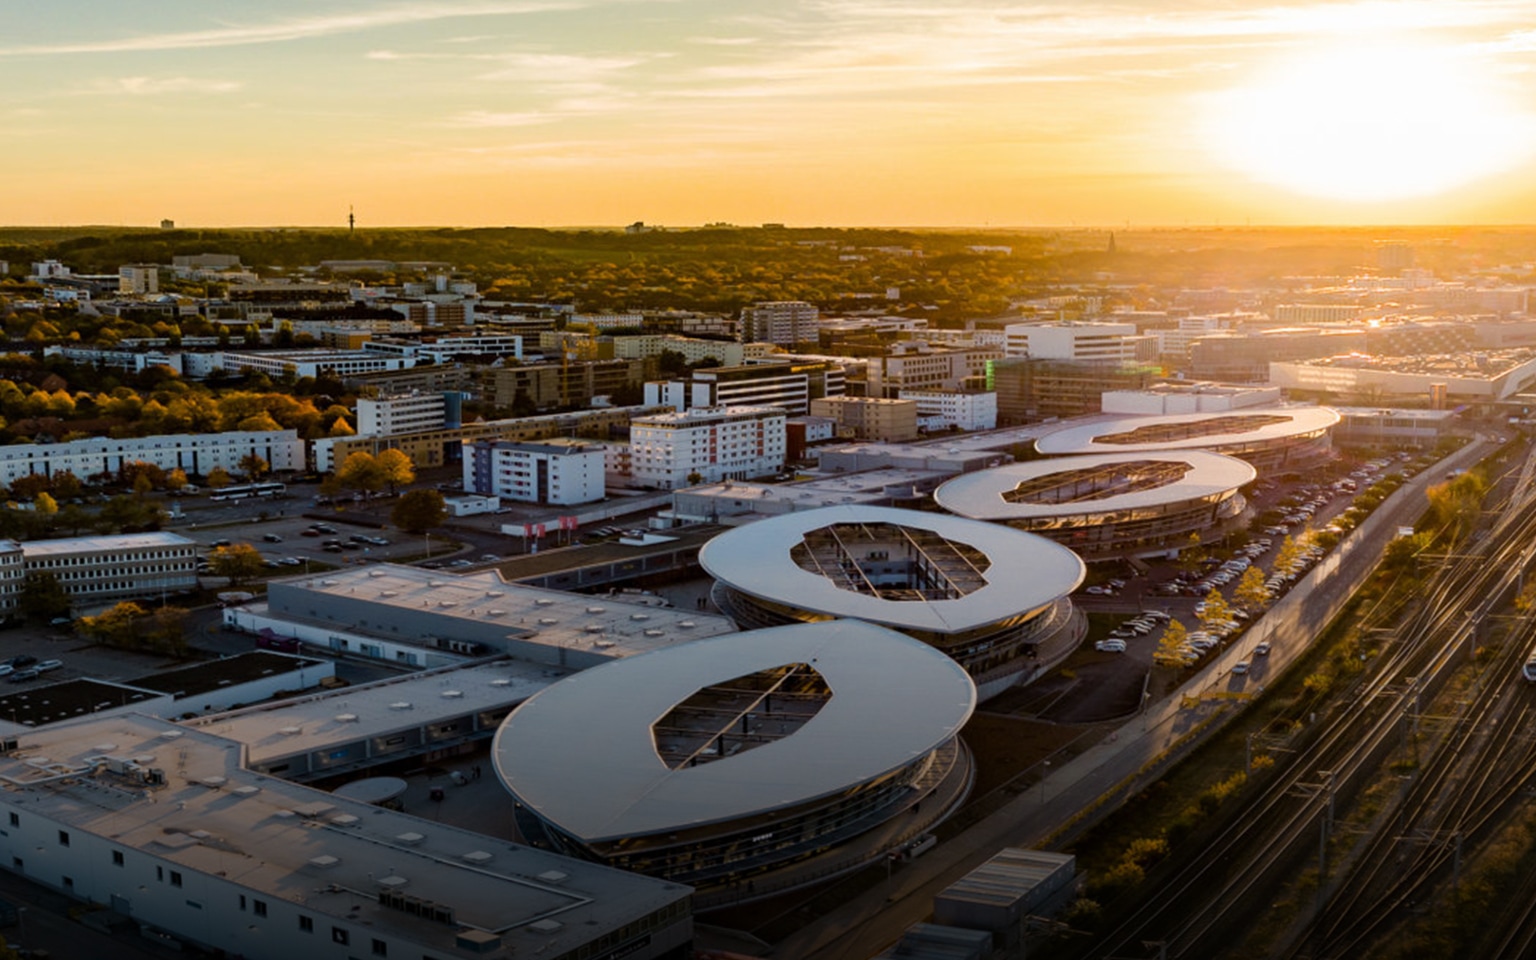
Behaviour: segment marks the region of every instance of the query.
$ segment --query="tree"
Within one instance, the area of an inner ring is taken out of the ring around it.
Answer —
[[[126,647],[138,646],[140,622],[148,613],[140,604],[124,600],[100,615],[81,617],[77,622],[77,631],[111,646]]]
[[[263,559],[259,551],[249,543],[237,543],[229,546],[216,548],[210,554],[208,560],[213,575],[228,578],[231,587],[252,579],[259,575],[263,568]]]
[[[189,613],[187,609],[177,606],[169,605],[156,608],[149,617],[149,628],[146,637],[156,648],[176,656],[183,656],[186,652],[185,622]]]
[[[1291,567],[1300,558],[1300,549],[1294,539],[1290,536],[1285,536],[1276,554],[1273,569],[1281,572]]]
[[[230,484],[232,480],[231,476],[223,467],[215,467],[207,474],[205,479],[208,487],[215,490],[219,489]]]
[[[165,486],[168,491],[179,491],[187,485],[188,481],[185,471],[180,468],[174,468],[166,474]]]
[[[349,455],[336,472],[337,480],[343,488],[375,493],[385,485],[385,474],[375,457],[364,451],[358,451]]]
[[[1180,666],[1184,665],[1187,659],[1187,655],[1183,648],[1188,638],[1188,631],[1181,621],[1175,619],[1170,621],[1158,643],[1153,659],[1157,664]]]
[[[238,468],[248,480],[257,480],[268,472],[269,466],[267,461],[253,452],[242,457],[238,463]]]
[[[64,499],[72,499],[80,496],[83,491],[83,483],[73,472],[66,470],[54,472],[52,479],[52,490],[56,497]]]
[[[11,483],[10,488],[12,495],[19,500],[32,500],[40,493],[47,492],[52,486],[50,477],[45,474],[30,474],[18,478]]]
[[[408,492],[399,499],[391,514],[391,520],[396,526],[413,533],[421,533],[439,525],[447,518],[447,511],[442,494],[435,490],[414,490]]]
[[[1234,600],[1242,607],[1250,611],[1257,611],[1270,601],[1270,592],[1261,569],[1256,566],[1250,566],[1243,574],[1234,590]]]
[[[1202,625],[1208,629],[1214,626],[1233,620],[1232,610],[1226,599],[1219,590],[1213,589],[1205,598],[1203,611],[1198,615]]]
[[[24,581],[18,597],[18,612],[29,620],[44,622],[69,615],[71,611],[70,599],[56,575],[48,571],[41,571],[28,575]]]
[[[407,485],[415,481],[416,474],[410,457],[398,449],[391,448],[380,452],[375,461],[392,495],[397,492],[398,487]]]
[[[1192,532],[1185,547],[1181,550],[1178,558],[1181,569],[1188,573],[1196,573],[1207,556],[1198,532]]]
[[[35,512],[41,517],[50,518],[59,512],[58,502],[47,492],[40,492],[33,501]]]

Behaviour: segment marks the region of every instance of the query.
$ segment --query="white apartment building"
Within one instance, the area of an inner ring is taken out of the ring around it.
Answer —
[[[1124,363],[1136,360],[1141,344],[1150,342],[1148,337],[1138,335],[1136,325],[1129,323],[1070,323],[1012,324],[1005,328],[1006,337],[1005,352],[1007,356],[1040,359]]]
[[[216,467],[238,474],[240,461],[250,453],[260,457],[276,472],[305,469],[305,448],[294,429],[274,431],[230,431],[221,433],[159,435],[140,438],[92,438],[49,444],[20,444],[0,447],[0,482],[9,485],[20,477],[35,474],[52,475],[66,470],[83,479],[102,473],[117,473],[126,463],[147,462],[166,470],[179,468],[189,474],[205,475]]]
[[[308,351],[246,353],[223,353],[221,360],[222,368],[230,372],[257,371],[275,378],[290,374],[297,378],[322,376],[344,377],[358,374],[409,369],[415,366],[415,357],[397,357],[362,351],[314,350]]]
[[[686,411],[636,418],[631,425],[631,472],[636,485],[664,489],[676,489],[690,485],[756,477],[783,471],[785,463],[786,415],[782,409],[757,407],[697,407]]]
[[[1003,358],[1004,352],[1001,348],[989,345],[938,346],[920,341],[908,341],[893,345],[888,355],[866,358],[866,396],[892,399],[906,395],[907,390],[959,390],[985,377],[987,362]]]
[[[167,353],[156,349],[142,350],[50,345],[44,348],[44,356],[59,356],[73,363],[96,365],[133,372],[140,372],[152,366],[166,366],[181,374],[185,373],[182,353]]]
[[[706,359],[714,359],[725,367],[741,366],[749,357],[754,359],[771,354],[774,347],[770,344],[756,344],[746,345],[732,341],[707,340],[680,336],[673,334],[644,334],[612,338],[615,359],[643,359],[658,355],[668,350],[681,354],[690,365]],[[758,348],[749,353],[748,346]]]
[[[572,505],[601,501],[606,494],[604,445],[596,442],[567,439],[553,439],[540,442],[466,441],[462,463],[464,488],[475,493],[520,502]]]
[[[135,295],[144,295],[158,293],[159,267],[153,264],[131,264],[119,266],[119,282],[118,292],[122,294]]]
[[[52,574],[77,606],[94,606],[131,598],[155,598],[197,590],[195,542],[167,531],[109,536],[96,536],[0,544],[0,609],[13,611],[22,580],[13,577],[16,564],[27,574],[46,572]]]
[[[811,361],[807,362],[776,362],[694,370],[689,378],[645,383],[645,404],[666,404],[681,412],[693,408],[727,406],[778,407],[791,414],[807,414],[811,399],[844,395],[847,378],[843,367],[834,363]]]
[[[447,399],[443,393],[414,393],[380,398],[358,398],[356,406],[358,435],[386,435],[444,428],[447,423]]]
[[[465,354],[513,357],[520,361],[523,357],[523,339],[520,335],[500,334],[480,334],[437,338],[429,341],[415,342],[376,340],[365,343],[361,349],[366,353],[377,353],[405,357],[430,357],[436,362],[449,362],[456,356]]]
[[[997,393],[986,391],[904,390],[900,399],[916,401],[919,425],[928,431],[954,428],[967,431],[991,430],[997,427]]]
[[[817,307],[804,301],[758,302],[742,310],[743,340],[768,342],[783,345],[818,341],[819,311]]]

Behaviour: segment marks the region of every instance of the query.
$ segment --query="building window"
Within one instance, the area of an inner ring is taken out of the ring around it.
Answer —
[[[183,885],[182,880],[182,874],[177,871],[170,871],[170,884],[174,887],[180,887]]]
[[[387,945],[385,941],[378,939],[372,939],[372,955],[382,957],[387,955]]]
[[[73,890],[74,882],[71,876],[62,876],[62,885],[67,890]]]
[[[114,850],[112,853],[112,861],[113,865],[121,867],[125,865],[125,857],[123,851]]]
[[[66,831],[60,830],[58,833],[58,844],[67,848],[70,844],[70,834]]]
[[[268,914],[268,906],[265,901],[257,900],[253,900],[252,906],[254,915],[258,917],[266,917]]]
[[[314,929],[314,925],[313,918],[303,915],[298,915],[298,926],[301,931],[307,933],[312,933]]]
[[[19,815],[12,811],[9,815],[9,823],[11,827],[19,827]]]
[[[332,927],[332,938],[334,943],[345,945],[349,944],[350,940],[349,933],[346,929],[338,927]]]

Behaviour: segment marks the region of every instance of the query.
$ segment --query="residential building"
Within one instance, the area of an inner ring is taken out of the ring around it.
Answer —
[[[669,334],[644,334],[611,338],[615,357],[625,359],[644,359],[658,356],[666,350],[680,354],[687,363],[694,364],[707,359],[712,359],[727,367],[740,366],[749,358],[756,359],[770,355],[775,348],[770,344],[744,344],[733,341],[700,339]]]
[[[1054,417],[1063,418],[1100,412],[1102,394],[1109,390],[1140,389],[1156,381],[1161,373],[1159,368],[1148,365],[1027,359],[1019,358],[992,362],[988,368],[986,388],[997,393],[998,425],[1017,425]]]
[[[916,402],[918,424],[923,430],[933,431],[951,429],[970,431],[994,429],[997,425],[998,409],[996,392],[976,390],[903,390],[901,400],[910,400]]]
[[[575,437],[606,441],[625,432],[634,416],[665,412],[666,408],[659,406],[604,407],[554,414],[471,423],[456,427],[387,436],[354,436],[322,439],[313,441],[314,469],[325,472],[342,462],[352,453],[360,451],[375,455],[386,449],[397,449],[406,454],[417,468],[438,466],[459,461],[464,441],[482,439],[533,441],[559,437]]]
[[[455,427],[461,422],[462,395],[456,392],[443,393],[410,393],[377,398],[359,398],[356,406],[358,435],[379,436]]]
[[[811,416],[832,418],[836,423],[839,437],[850,439],[889,442],[903,442],[915,439],[918,435],[918,404],[914,400],[840,396],[817,399],[810,403]]]
[[[490,391],[493,402],[498,407],[511,408],[520,404],[530,404],[534,410],[545,410],[556,407],[583,406],[591,404],[596,397],[607,397],[624,390],[639,387],[644,381],[644,361],[617,359],[552,363],[506,367],[493,370]]]
[[[788,361],[694,370],[687,378],[645,383],[645,402],[649,404],[666,404],[681,412],[698,407],[737,406],[776,406],[792,414],[807,414],[812,400],[824,397],[844,395],[846,387],[846,377],[842,365],[828,361]]]
[[[631,424],[631,467],[634,481],[637,485],[666,489],[729,479],[746,479],[780,472],[785,465],[786,417],[782,410],[769,407],[697,407],[684,411],[635,418]]]
[[[743,340],[768,342],[783,345],[793,345],[799,343],[815,343],[818,338],[819,311],[817,307],[804,301],[779,301],[775,302],[758,302],[742,310]]]
[[[144,295],[158,293],[159,267],[153,264],[130,264],[119,266],[119,293],[130,295]]]
[[[563,438],[539,442],[481,441],[466,442],[463,460],[463,483],[466,490],[509,500],[556,505],[572,505],[599,501],[606,495],[604,444]]]
[[[958,390],[980,386],[984,380],[987,363],[1002,358],[1005,351],[994,346],[980,345],[937,346],[919,341],[909,341],[893,345],[885,355],[868,357],[865,368],[866,395],[871,397],[894,398],[901,396],[908,390]]]
[[[1135,323],[1107,323],[1069,322],[1038,324],[1012,324],[1005,327],[1007,356],[1041,359],[1123,363],[1149,358],[1155,350],[1155,340],[1149,336],[1139,335]]]
[[[35,474],[52,475],[66,470],[83,479],[100,474],[116,474],[127,463],[146,462],[165,470],[180,469],[189,474],[204,475],[217,467],[233,473],[243,472],[239,462],[252,453],[266,461],[272,471],[289,471],[305,469],[305,446],[294,429],[274,431],[227,431],[222,433],[158,435],[139,438],[96,437],[48,444],[18,444],[0,447],[0,482],[9,485],[20,477]]]
[[[412,357],[395,357],[363,351],[325,350],[248,353],[223,353],[221,364],[226,371],[233,373],[248,371],[260,372],[274,378],[289,376],[296,378],[327,376],[341,378],[361,374],[407,369],[416,365],[416,359]]]

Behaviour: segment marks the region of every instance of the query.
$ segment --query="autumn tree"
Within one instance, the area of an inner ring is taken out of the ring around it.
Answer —
[[[391,514],[391,521],[400,528],[413,533],[421,533],[440,525],[447,518],[447,510],[442,494],[435,490],[412,490],[403,495],[397,502]]]
[[[28,475],[16,478],[10,485],[11,494],[19,500],[33,500],[38,494],[49,491],[52,485],[51,478],[45,474],[28,474]]]
[[[349,455],[335,473],[339,483],[343,488],[367,492],[377,492],[385,485],[385,475],[376,458],[364,451],[358,451]]]
[[[249,543],[237,543],[229,546],[215,548],[209,555],[208,560],[213,575],[228,578],[231,587],[258,577],[263,568],[263,559],[259,551]]]
[[[1250,611],[1256,611],[1263,608],[1270,601],[1270,590],[1266,583],[1265,576],[1258,566],[1250,566],[1243,574],[1234,590],[1234,599],[1238,605]]]
[[[246,478],[253,481],[259,479],[269,471],[269,464],[265,459],[252,452],[242,457],[237,464],[238,468]]]
[[[1192,574],[1198,571],[1206,558],[1207,554],[1201,542],[1198,532],[1192,532],[1184,548],[1180,551],[1178,559],[1179,565],[1184,572]]]
[[[207,474],[205,479],[207,486],[211,489],[216,490],[229,485],[232,481],[231,475],[223,467],[215,467]]]
[[[1234,619],[1232,610],[1222,593],[1218,590],[1212,590],[1205,598],[1205,605],[1203,609],[1198,615],[1202,625],[1207,629],[1223,624]]]
[[[54,472],[52,479],[52,492],[58,498],[67,500],[79,497],[83,491],[83,484],[79,477],[69,470],[63,470]]]
[[[184,488],[188,484],[188,479],[185,471],[178,467],[166,473],[165,488],[170,491],[178,491]]]
[[[138,604],[130,601],[122,601],[100,615],[80,617],[76,623],[78,632],[111,646],[132,648],[139,645],[140,626],[148,611]]]
[[[1188,631],[1181,621],[1174,619],[1168,623],[1153,655],[1154,662],[1163,665],[1183,665],[1188,657],[1183,647],[1188,638]]]
[[[390,448],[380,452],[375,459],[376,464],[382,474],[383,479],[392,495],[396,493],[398,488],[414,482],[416,478],[414,466],[409,456],[397,449]]]

